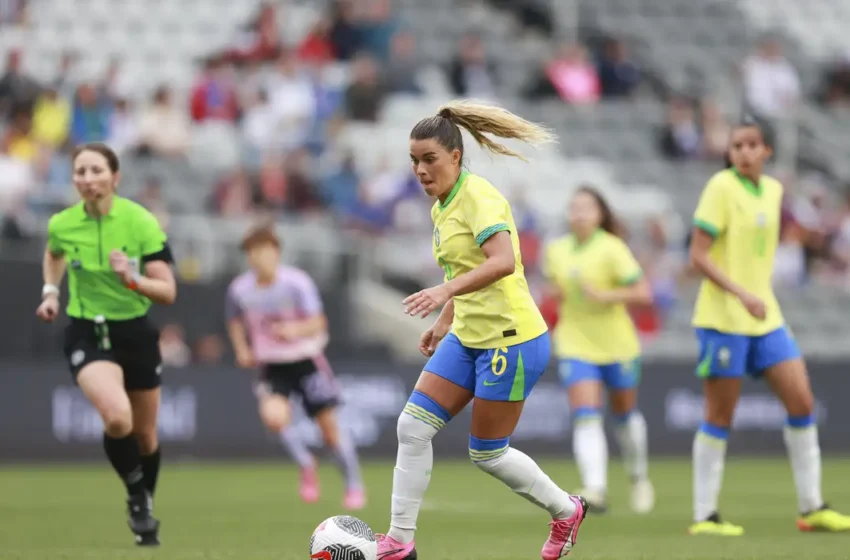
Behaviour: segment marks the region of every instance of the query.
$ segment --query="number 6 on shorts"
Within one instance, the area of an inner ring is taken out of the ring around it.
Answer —
[[[516,345],[484,350],[476,357],[476,379],[475,396],[482,399],[497,401],[522,401],[526,399],[534,386],[545,370],[549,360],[550,347],[548,333],[529,341]]]

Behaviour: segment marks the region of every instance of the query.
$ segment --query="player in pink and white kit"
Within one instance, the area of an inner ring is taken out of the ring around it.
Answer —
[[[289,426],[291,418],[290,395],[296,393],[300,395],[307,413],[320,428],[325,443],[333,452],[344,476],[346,488],[344,507],[353,510],[362,509],[366,502],[356,450],[348,436],[340,431],[335,411],[339,402],[339,391],[324,354],[328,339],[327,323],[319,292],[311,278],[301,269],[280,265],[281,243],[271,228],[259,228],[250,232],[243,240],[242,247],[248,258],[250,269],[233,280],[228,291],[226,306],[228,332],[240,367],[259,368],[260,376],[256,388],[261,420],[271,432],[280,435],[281,440],[301,469],[301,498],[306,502],[316,502],[319,497],[319,485],[315,458]]]

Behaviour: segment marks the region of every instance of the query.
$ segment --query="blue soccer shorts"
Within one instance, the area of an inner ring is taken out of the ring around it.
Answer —
[[[604,364],[597,364],[575,359],[563,359],[559,361],[558,374],[563,385],[567,388],[578,382],[587,381],[597,381],[604,384],[608,390],[627,390],[636,388],[639,384],[641,372],[640,359],[636,359]]]
[[[490,349],[476,349],[465,347],[454,333],[450,333],[442,340],[434,354],[425,365],[424,370],[439,376],[470,391],[478,398],[494,401],[522,401],[526,399],[534,386],[543,374],[548,364],[550,356],[550,341],[549,334],[545,333],[534,339],[516,345]]]
[[[696,328],[696,333],[699,343],[699,363],[696,370],[697,376],[702,378],[719,377],[741,377],[747,374],[755,378],[760,377],[766,369],[782,362],[798,358],[802,355],[790,331],[785,325],[775,330],[760,336],[751,336],[721,332],[713,329]]]

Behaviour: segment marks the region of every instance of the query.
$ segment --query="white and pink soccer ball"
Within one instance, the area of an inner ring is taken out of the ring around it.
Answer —
[[[310,558],[317,560],[376,560],[377,554],[377,544],[375,535],[369,526],[359,519],[349,516],[334,516],[322,522],[315,530],[310,540]]]

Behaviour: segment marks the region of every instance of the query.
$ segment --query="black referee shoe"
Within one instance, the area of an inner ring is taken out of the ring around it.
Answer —
[[[130,528],[136,537],[136,544],[139,546],[157,546],[160,544],[158,535],[159,521],[152,516],[152,499],[146,491],[145,493],[128,497],[127,501],[129,518],[128,523]]]

